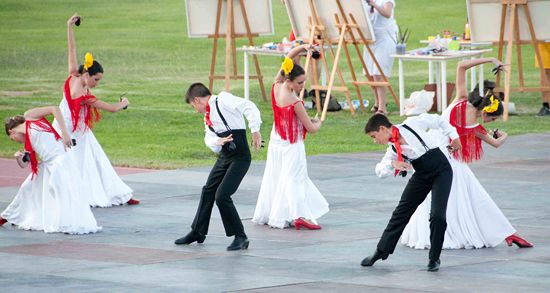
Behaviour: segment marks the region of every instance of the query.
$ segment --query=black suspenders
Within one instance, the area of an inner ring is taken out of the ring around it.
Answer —
[[[407,125],[405,124],[401,125],[406,129],[408,130],[416,136],[423,146],[425,148],[426,152],[430,150],[430,149],[425,143],[419,135],[411,128]]]
[[[402,126],[409,131],[416,137],[417,137],[427,152],[430,150],[430,149],[419,135],[411,128],[408,125],[404,124]],[[407,156],[403,155],[402,154],[403,159],[410,161],[411,161]],[[396,150],[394,145],[392,144],[392,149],[396,154],[397,152],[397,150]]]
[[[215,102],[217,112],[221,119],[227,130],[227,133],[232,133],[232,129],[229,126],[221,112],[219,108],[218,101],[218,97],[216,97]],[[213,128],[213,127],[209,125],[208,128],[213,132],[217,134],[218,134]]]

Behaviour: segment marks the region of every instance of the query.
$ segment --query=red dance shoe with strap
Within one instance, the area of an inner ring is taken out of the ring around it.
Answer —
[[[126,202],[128,203],[126,204],[131,205],[137,205],[141,202],[140,201],[133,198],[132,198]]]
[[[524,239],[514,234],[509,236],[505,239],[505,240],[508,246],[512,246],[512,244],[516,244],[518,247],[523,248],[528,248],[533,247],[533,244],[530,243]]]
[[[321,229],[321,226],[310,223],[305,220],[301,218],[299,218],[294,220],[294,225],[295,223],[296,230],[300,230],[300,229],[302,226],[310,230],[317,230]]]

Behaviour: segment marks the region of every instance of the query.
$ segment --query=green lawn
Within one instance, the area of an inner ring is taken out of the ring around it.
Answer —
[[[114,102],[122,92],[128,91],[131,104],[129,110],[113,114],[103,113],[103,119],[93,131],[115,165],[154,168],[174,168],[210,164],[216,157],[204,146],[202,120],[181,98],[190,83],[198,81],[207,83],[212,41],[207,39],[188,39],[185,15],[185,1],[164,0],[158,1],[129,0],[111,1],[58,1],[1,0],[0,7],[0,118],[22,113],[28,108],[58,104],[62,97],[62,85],[67,75],[66,20],[76,11],[83,16],[82,25],[75,30],[78,54],[81,60],[87,51],[92,52],[105,68],[104,78],[94,94],[104,100]],[[462,33],[466,15],[465,1],[448,0],[435,1],[421,0],[405,0],[397,2],[396,17],[400,26],[412,29],[409,48],[420,47],[418,41],[445,29]],[[360,152],[384,149],[375,145],[361,132],[369,113],[362,113],[352,116],[347,112],[330,113],[319,134],[309,136],[306,144],[308,155],[325,153]],[[550,118],[540,118],[533,116],[540,106],[540,93],[516,94],[510,99],[516,103],[520,115],[510,117],[508,122],[496,122],[493,126],[513,134],[550,131]],[[276,35],[257,38],[256,43],[279,41],[291,31],[286,11],[280,1],[272,0]],[[428,75],[425,63],[406,63],[407,83],[407,96],[412,91],[422,89]],[[272,123],[271,104],[261,101],[259,84],[252,80],[250,89],[252,98],[261,109],[263,118],[262,136],[268,138]],[[280,65],[278,58],[262,57],[260,62],[267,88]],[[526,79],[530,85],[536,85],[538,76],[533,67],[532,49],[525,47],[523,51]],[[0,156],[9,157],[22,146],[8,140],[8,136],[1,136]],[[233,81],[231,90],[238,95],[244,94],[242,81]],[[267,151],[263,149],[252,156],[256,160],[265,159]],[[397,91],[397,63],[391,81]],[[372,102],[372,92],[366,87],[362,93]],[[223,72],[223,60],[219,54],[218,71]],[[348,82],[351,76],[345,66],[341,66]],[[223,88],[223,80],[215,84],[215,92]],[[397,122],[404,118],[392,114],[390,118]],[[242,73],[242,55],[237,62]],[[391,102],[390,111],[397,111],[396,106]],[[454,72],[450,70],[449,80],[454,80]],[[491,66],[486,66],[487,77]],[[241,46],[245,42],[240,40],[237,45]],[[341,101],[342,94],[336,94]]]

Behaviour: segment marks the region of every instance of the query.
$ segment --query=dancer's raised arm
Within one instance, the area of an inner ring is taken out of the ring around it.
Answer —
[[[74,76],[78,76],[78,64],[76,54],[76,48],[74,38],[73,28],[75,24],[81,17],[77,14],[72,15],[67,22],[67,31],[68,53],[68,70],[69,74]]]
[[[59,126],[60,126],[61,134],[65,148],[66,149],[72,147],[72,142],[62,114],[58,106],[49,106],[47,107],[34,108],[29,110],[24,113],[25,120],[38,120],[49,115],[53,115],[58,122]]]
[[[492,57],[490,58],[480,58],[476,59],[464,60],[458,63],[457,67],[456,78],[456,85],[457,95],[455,100],[468,100],[468,92],[466,86],[466,70],[472,67],[482,64],[491,62],[498,66],[504,66],[498,59]]]
[[[289,51],[289,53],[285,56],[292,60],[294,64],[299,64],[299,54],[303,51],[311,50],[312,46],[308,44],[304,44],[299,46],[298,46]],[[275,83],[280,83],[284,82],[284,76],[280,73],[282,73],[282,70],[280,69],[275,78]]]

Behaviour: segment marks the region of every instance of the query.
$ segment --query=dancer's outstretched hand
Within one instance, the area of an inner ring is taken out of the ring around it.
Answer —
[[[120,110],[124,110],[128,108],[129,104],[129,100],[126,98],[121,98],[119,103],[120,107],[119,111]]]
[[[229,136],[225,137],[219,138],[217,143],[218,143],[219,146],[222,146],[229,142],[233,141],[233,138],[231,133]]]
[[[318,125],[318,127],[321,127],[322,123],[322,121],[321,120],[317,118],[317,114],[316,117],[311,119],[311,121],[314,125]]]
[[[393,162],[392,160],[392,165],[395,169],[400,170],[406,170],[404,171],[412,170],[413,168],[411,164],[405,162],[394,160]]]
[[[22,157],[23,157],[25,153],[21,151],[17,151],[14,155],[15,158],[18,159],[22,159]]]
[[[254,149],[254,150],[258,151],[262,146],[261,133],[259,132],[255,132],[253,133],[252,134],[252,145]]]
[[[23,161],[23,157],[25,156],[26,152],[22,151],[17,151],[14,155],[16,161],[21,168],[25,168],[29,163],[28,161],[24,162]]]
[[[80,21],[80,16],[76,13],[72,16],[71,16],[67,22],[68,27],[69,26],[73,26],[78,21]]]
[[[457,138],[452,140],[450,145],[446,148],[448,149],[450,153],[453,153],[460,150],[461,148],[461,143],[459,138]]]
[[[73,145],[73,143],[71,137],[63,137],[63,142],[65,151],[66,151],[72,147]]]

